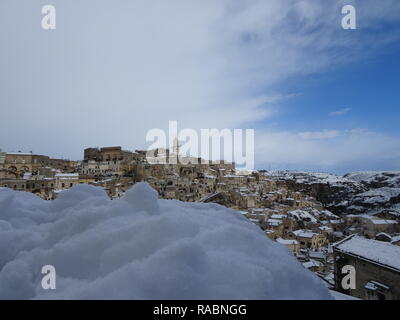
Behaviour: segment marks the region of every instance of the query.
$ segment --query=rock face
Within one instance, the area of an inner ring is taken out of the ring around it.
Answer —
[[[324,207],[336,214],[342,215],[349,214],[376,213],[386,216],[400,216],[400,172],[360,172],[350,173],[343,176],[338,176],[329,174],[298,172],[281,172],[272,176],[285,184],[287,188],[296,191],[300,191],[314,197],[325,206]]]

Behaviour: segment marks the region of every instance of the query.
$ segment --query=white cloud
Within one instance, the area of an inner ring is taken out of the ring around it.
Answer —
[[[335,130],[327,130],[323,131],[319,131],[321,132],[316,131],[312,132],[302,132],[298,133],[298,135],[301,139],[306,140],[313,140],[330,139],[339,137],[339,136],[343,134],[339,131]]]
[[[330,113],[329,115],[332,116],[339,116],[344,115],[350,112],[351,110],[351,108],[343,108],[345,109],[341,109]]]
[[[244,0],[239,2],[227,0],[216,1],[212,0],[194,1],[173,0],[169,1],[93,1],[77,2],[54,0],[58,18],[57,31],[45,32],[38,27],[38,1],[5,0],[0,3],[0,34],[7,45],[0,51],[0,82],[1,86],[0,103],[3,118],[14,120],[3,123],[0,128],[1,146],[5,150],[18,149],[81,158],[83,146],[119,145],[131,149],[148,146],[145,142],[146,131],[153,128],[166,128],[169,120],[177,120],[182,128],[195,128],[252,127],[254,122],[264,119],[278,110],[280,104],[267,97],[282,96],[281,90],[288,78],[321,71],[361,57],[365,54],[364,46],[378,46],[396,39],[396,35],[366,35],[360,30],[354,33],[344,32],[340,27],[340,6],[350,1]],[[358,20],[362,27],[399,17],[400,1],[381,1],[376,11],[376,1],[368,0],[359,3]],[[15,120],[19,129],[15,131]]]
[[[270,165],[281,169],[286,167],[294,169],[333,170],[343,170],[368,169],[368,168],[377,169],[381,166],[391,169],[395,169],[400,170],[399,162],[400,156],[400,140],[399,138],[363,129],[355,129],[346,131],[334,130],[329,130],[318,132],[256,132],[256,138],[257,142],[256,161],[259,166],[266,168]]]

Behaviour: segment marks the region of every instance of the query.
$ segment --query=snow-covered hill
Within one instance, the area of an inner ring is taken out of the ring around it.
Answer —
[[[283,180],[287,182],[288,187],[297,191],[302,191],[313,196],[324,204],[326,208],[337,214],[357,214],[361,213],[374,214],[380,213],[391,216],[400,216],[400,171],[378,172],[356,172],[347,174],[342,176],[326,173],[293,172],[287,171],[279,171],[267,174],[274,179]]]

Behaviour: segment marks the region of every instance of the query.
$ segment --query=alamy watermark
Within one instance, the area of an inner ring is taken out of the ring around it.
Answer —
[[[44,30],[55,30],[56,28],[56,10],[54,6],[52,5],[45,5],[44,7],[43,5],[41,12],[44,16],[43,16],[41,21],[41,25]]]
[[[41,21],[41,25],[44,30],[56,30],[56,8],[52,5],[47,4],[43,6],[41,12],[45,16],[43,16]],[[356,21],[356,8],[352,5],[344,5],[341,12],[344,16],[341,21],[341,25],[343,29],[348,30],[350,29],[353,30],[357,28]]]
[[[346,15],[342,18],[342,20],[341,24],[343,29],[347,30],[352,29],[350,30],[354,30],[357,28],[356,17],[356,10],[354,6],[350,5],[344,5],[342,9],[342,14]]]
[[[46,265],[42,267],[41,273],[45,275],[42,279],[41,284],[43,289],[46,290],[55,290],[56,288],[56,270],[54,266],[52,265]]]
[[[351,289],[354,290],[356,289],[356,270],[354,266],[350,265],[346,265],[341,269],[341,273],[346,275],[342,278],[341,284],[342,288],[342,289],[347,290]]]
[[[188,128],[178,131],[178,125],[177,121],[169,121],[168,134],[163,130],[155,128],[148,131],[146,137],[146,141],[153,143],[147,148],[146,159],[151,164],[219,164],[222,160],[226,163],[235,163],[236,166],[245,170],[254,170],[254,129],[232,129],[224,129],[220,130],[216,129],[200,129],[200,136],[196,130]]]

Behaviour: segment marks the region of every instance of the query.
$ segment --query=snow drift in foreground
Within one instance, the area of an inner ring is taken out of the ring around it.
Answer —
[[[80,185],[61,193],[56,201],[44,201],[32,194],[5,189],[0,189],[0,299],[162,299],[330,299],[331,295],[318,278],[300,265],[284,246],[267,239],[261,230],[233,210],[214,204],[187,203],[171,200],[158,200],[157,192],[144,183],[138,183],[123,198],[111,201],[102,189],[87,185]],[[41,268],[45,265],[54,265],[57,272],[57,289],[44,291],[41,286]]]

